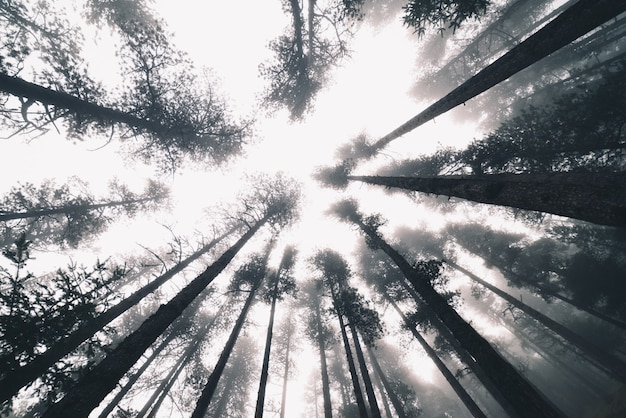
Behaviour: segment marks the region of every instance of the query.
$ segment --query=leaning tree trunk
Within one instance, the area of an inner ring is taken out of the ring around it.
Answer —
[[[197,402],[191,418],[201,418],[205,416],[227,362],[233,350],[246,319],[248,313],[254,301],[255,295],[262,283],[264,277],[258,277],[256,281],[252,287],[240,314],[220,356]],[[264,262],[267,262],[270,250],[268,247]]]
[[[138,199],[132,199],[120,201],[115,201],[103,203],[86,204],[78,205],[69,205],[55,208],[35,209],[24,212],[6,212],[0,211],[0,222],[18,219],[35,218],[59,214],[71,214],[90,211],[107,208],[121,206],[125,206],[155,200],[155,198],[142,198]]]
[[[116,318],[134,306],[141,300],[196,260],[209,251],[224,238],[234,231],[233,229],[216,238],[196,252],[139,290],[98,316],[82,324],[68,336],[56,342],[44,352],[22,367],[5,373],[0,383],[0,403],[11,399],[22,387],[43,374],[58,361],[75,349],[86,340],[91,337]]]
[[[542,28],[448,94],[388,134],[378,140],[371,146],[372,150],[380,150],[392,141],[440,115],[469,100],[554,52],[626,10],[626,0],[580,0]]]
[[[142,354],[163,332],[224,269],[252,236],[268,221],[266,216],[253,226],[215,262],[201,274],[193,280],[166,304],[163,305],[134,332],[127,337],[96,366],[81,379],[76,386],[65,395],[61,400],[50,407],[43,416],[45,418],[74,416],[87,416],[115,386],[119,380],[141,356]]]
[[[370,407],[370,412],[373,418],[381,418],[381,415],[368,369],[362,350],[357,332],[351,320],[349,322],[349,326],[355,349],[365,388]]]
[[[327,364],[325,350],[325,342],[323,338],[323,328],[322,326],[319,299],[318,295],[314,295],[314,299],[317,331],[317,337],[318,347],[320,354],[320,363],[322,378],[322,383],[324,407],[324,414],[325,418],[332,418],[332,410],[330,394],[330,388]]]
[[[626,173],[569,173],[515,174],[499,174],[475,176],[395,177],[383,176],[348,176],[348,180],[355,180],[373,184],[422,192],[432,194],[458,197],[477,202],[544,212],[610,226],[626,226]]]
[[[411,332],[420,344],[428,356],[442,374],[457,395],[472,415],[474,417],[479,418],[486,418],[486,416],[456,378],[439,357],[435,351],[420,334],[391,297],[386,293],[383,295],[396,311],[401,318],[405,325]]]
[[[349,218],[357,224],[376,246],[381,249],[392,259],[425,302],[429,305],[458,341],[475,359],[496,385],[502,389],[502,393],[518,412],[520,416],[529,418],[550,417],[562,417],[561,412],[532,385],[508,362],[469,324],[452,308],[442,296],[437,293],[427,279],[419,276],[408,261],[359,219],[355,218]]]
[[[408,418],[404,410],[404,408],[394,389],[385,375],[372,349],[368,345],[367,350],[372,364],[390,399],[399,418]],[[388,411],[388,414],[391,418],[391,415]]]
[[[336,309],[336,313],[339,319],[340,327],[347,360],[350,373],[352,379],[355,396],[359,412],[361,418],[368,418],[367,410],[360,385],[350,345],[348,339],[342,314]]]
[[[511,305],[520,310],[553,332],[578,349],[587,356],[606,373],[622,383],[626,383],[626,365],[616,357],[580,336],[564,326],[491,284],[481,279],[473,273],[451,261],[446,260],[445,263],[463,273],[472,280],[488,289]]]

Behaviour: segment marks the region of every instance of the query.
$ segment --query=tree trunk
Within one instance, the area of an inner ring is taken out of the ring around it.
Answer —
[[[281,400],[280,414],[280,418],[284,418],[285,416],[286,405],[287,391],[288,380],[289,374],[290,356],[290,346],[292,330],[292,320],[293,319],[289,318],[286,348],[285,359],[285,368],[283,376],[283,384]]]
[[[550,173],[548,174],[501,174],[474,176],[398,177],[374,176],[348,176],[348,180],[355,180],[368,183],[441,195],[458,197],[477,202],[545,212],[604,225],[626,227],[626,173]]]
[[[324,406],[324,414],[325,418],[332,418],[332,410],[330,394],[330,388],[326,358],[325,349],[325,343],[323,339],[323,331],[319,301],[317,294],[314,298],[318,337],[318,347],[320,354],[320,361],[322,378],[322,382]]]
[[[43,416],[46,418],[88,415],[115,386],[124,373],[139,359],[142,354],[158,337],[213,280],[229,263],[250,238],[267,222],[267,217],[259,221],[251,228],[215,262],[190,283],[165,305],[163,305],[134,332],[125,339],[103,360],[82,378],[79,383],[58,402],[51,406]]]
[[[170,128],[157,122],[140,118],[129,113],[99,105],[79,98],[63,92],[57,91],[29,82],[17,77],[9,76],[0,72],[0,91],[18,97],[27,98],[45,105],[67,110],[71,113],[85,117],[89,117],[98,123],[121,123],[140,130],[150,132],[160,137],[174,135],[178,132],[171,132]]]
[[[355,396],[361,418],[368,418],[367,408],[366,407],[355,366],[353,357],[348,339],[342,314],[336,309],[336,313],[339,319],[340,327],[350,374],[352,379]]]
[[[407,418],[402,403],[395,392],[389,381],[385,375],[371,347],[366,347],[372,364],[390,399],[399,418]],[[391,417],[391,414],[388,410],[387,414]]]
[[[268,377],[271,346],[272,342],[274,320],[280,271],[280,267],[276,274],[271,304],[270,315],[266,337],[266,341],[259,387],[255,413],[255,418],[262,418],[264,410],[264,402]]]
[[[425,351],[428,356],[433,362],[457,395],[472,415],[474,417],[479,418],[486,418],[486,416],[459,382],[439,357],[435,351],[420,334],[415,328],[390,296],[385,293],[384,296],[396,311],[406,326],[417,340]]]
[[[603,350],[557,322],[538,311],[487,282],[481,279],[469,271],[453,262],[445,260],[445,263],[463,273],[472,280],[483,286],[532,318],[561,337],[570,344],[579,349],[604,371],[611,376],[622,383],[626,383],[626,365],[613,355]]]
[[[91,337],[116,318],[134,306],[143,298],[154,291],[163,284],[211,249],[224,238],[234,231],[233,229],[216,238],[191,256],[179,263],[171,269],[114,306],[88,322],[81,324],[79,328],[66,337],[53,344],[50,348],[28,363],[21,367],[6,373],[0,382],[0,403],[10,399],[25,385],[42,375],[58,361],[75,349],[86,340]]]
[[[626,0],[580,0],[542,28],[448,94],[390,133],[381,138],[372,145],[372,149],[379,150],[394,140],[438,116],[469,100],[561,48],[595,28],[626,10]]]
[[[86,212],[99,209],[119,206],[123,206],[155,200],[155,198],[141,198],[139,199],[132,199],[121,201],[115,201],[95,204],[71,205],[55,208],[39,209],[35,209],[25,212],[8,212],[0,211],[0,222],[18,219],[33,218],[48,216],[58,214],[69,214],[73,213]]]
[[[373,418],[381,418],[381,415],[368,369],[360,343],[358,335],[354,326],[350,320],[349,325],[359,365],[370,407],[370,412]]]
[[[240,314],[220,356],[197,402],[191,418],[203,418],[207,411],[227,362],[233,350],[246,319],[248,312],[252,305],[257,291],[261,285],[264,277],[259,277],[252,287]],[[269,256],[270,248],[268,248],[265,258],[266,262]]]
[[[424,278],[420,277],[404,257],[403,257],[379,236],[365,225],[361,219],[352,219],[369,237],[372,241],[388,255],[399,268],[425,302],[429,305],[458,341],[469,353],[490,377],[495,385],[501,388],[504,396],[518,412],[520,416],[529,418],[550,417],[562,417],[560,411],[546,399],[470,325],[462,319],[458,313],[449,305],[446,300],[433,289],[431,284]]]

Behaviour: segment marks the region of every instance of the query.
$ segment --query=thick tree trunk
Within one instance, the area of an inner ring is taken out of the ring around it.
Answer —
[[[448,94],[390,133],[381,138],[372,145],[372,149],[379,150],[394,140],[438,116],[469,100],[561,48],[590,31],[601,24],[615,17],[626,10],[626,0],[580,0],[542,28]]]
[[[142,354],[163,332],[223,270],[252,236],[267,222],[267,218],[263,218],[251,228],[215,262],[190,283],[165,305],[163,305],[134,332],[125,339],[102,361],[83,377],[77,385],[64,396],[61,400],[50,407],[43,416],[44,418],[75,416],[87,416],[115,386],[124,373],[139,359]]]
[[[427,355],[433,362],[457,395],[472,415],[474,417],[479,418],[486,418],[486,416],[463,387],[457,380],[452,373],[438,356],[434,349],[432,349],[425,339],[420,334],[415,328],[390,296],[385,293],[384,296],[396,311],[404,323],[423,348]]]
[[[18,219],[33,218],[48,216],[58,214],[68,214],[84,212],[112,207],[130,205],[155,200],[155,198],[143,198],[139,199],[132,199],[121,201],[117,201],[95,204],[71,205],[55,208],[38,209],[25,212],[8,212],[0,211],[0,222]]]
[[[20,368],[7,372],[0,381],[0,403],[8,400],[16,394],[20,388],[44,374],[47,369],[51,367],[58,361],[75,349],[86,340],[91,337],[116,318],[134,306],[142,299],[154,291],[163,284],[214,247],[218,243],[234,230],[230,230],[212,241],[195,253],[175,266],[171,269],[111,308],[88,322],[81,324],[79,328],[63,339],[58,341],[40,355]]]
[[[407,418],[402,403],[398,397],[386,376],[383,371],[371,347],[366,347],[372,364],[390,399],[399,418]],[[391,414],[388,410],[387,414],[391,417]]]
[[[352,380],[355,396],[359,412],[361,418],[368,418],[367,410],[360,385],[351,349],[348,339],[342,314],[338,311],[336,311],[339,320],[341,333],[349,369]]]
[[[616,357],[592,343],[545,315],[480,278],[466,269],[451,261],[444,262],[463,273],[473,281],[483,286],[532,318],[561,337],[566,341],[583,352],[593,363],[598,365],[608,374],[617,380],[626,383],[626,365]]]
[[[421,297],[432,309],[453,334],[458,341],[475,359],[492,380],[496,386],[500,387],[504,396],[518,412],[520,416],[529,418],[550,417],[562,417],[562,413],[543,396],[470,325],[450,306],[444,298],[435,291],[426,279],[418,276],[407,260],[403,257],[379,236],[371,231],[360,219],[352,219],[370,238],[381,249],[393,260]]]
[[[350,320],[349,326],[355,349],[365,388],[370,407],[370,412],[373,418],[381,418],[381,415],[370,376],[361,346],[357,332]]]
[[[332,418],[332,408],[330,394],[330,388],[327,364],[325,350],[325,343],[323,339],[323,329],[321,319],[321,315],[318,294],[314,298],[316,319],[318,338],[318,347],[320,354],[320,361],[322,378],[322,382],[324,406],[324,414],[325,418]]]
[[[348,176],[348,180],[354,180],[391,187],[442,195],[458,197],[477,202],[544,212],[583,220],[604,225],[626,227],[626,173],[549,173],[547,174],[500,174],[476,176],[399,177],[371,176]]]
[[[233,350],[246,319],[248,312],[253,304],[256,293],[263,282],[264,277],[259,277],[252,287],[240,314],[220,356],[197,402],[191,418],[203,418],[207,411],[227,362]],[[265,260],[269,257],[270,248],[267,249]]]
[[[290,357],[290,348],[292,329],[292,319],[288,318],[289,323],[288,326],[286,347],[285,360],[283,379],[283,384],[281,400],[280,414],[280,418],[285,418],[286,405],[287,393],[289,373]]]

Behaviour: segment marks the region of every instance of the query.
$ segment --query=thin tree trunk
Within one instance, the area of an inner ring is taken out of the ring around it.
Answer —
[[[147,417],[151,418],[155,417],[162,403],[181,373],[192,358],[200,345],[216,322],[219,314],[223,310],[227,303],[232,300],[228,297],[227,301],[222,303],[211,320],[199,331],[180,357],[177,363],[163,380],[161,384],[141,411],[136,418],[144,417],[152,407]]]
[[[349,369],[353,384],[354,391],[360,416],[362,418],[368,418],[367,408],[366,407],[355,366],[353,357],[348,339],[342,314],[337,310],[335,310],[339,319],[340,327],[346,355]]]
[[[25,212],[6,212],[0,211],[0,221],[4,221],[29,218],[34,218],[59,214],[66,214],[90,211],[99,209],[119,206],[123,206],[155,200],[155,198],[141,198],[139,199],[133,199],[94,204],[72,205],[54,208],[36,209]]]
[[[191,418],[203,418],[206,413],[217,387],[219,381],[229,358],[233,350],[246,319],[249,310],[253,304],[256,293],[263,281],[264,277],[259,277],[252,287],[240,314],[220,356],[197,402]],[[268,247],[265,257],[265,262],[267,262],[271,247]]]
[[[266,341],[259,387],[256,405],[255,418],[262,418],[264,410],[264,402],[269,371],[270,354],[273,334],[273,328],[277,297],[280,269],[280,267],[276,274],[271,304],[270,315],[266,337]]]
[[[266,216],[253,226],[215,262],[190,283],[165,305],[163,305],[134,332],[125,339],[102,361],[83,377],[77,385],[64,396],[61,400],[50,407],[43,416],[45,418],[75,416],[85,416],[96,407],[130,367],[139,359],[142,354],[158,337],[213,280],[229,263],[250,238],[268,221]]]
[[[399,418],[407,418],[402,403],[395,392],[389,381],[385,375],[371,347],[368,346],[367,349],[371,362],[379,378],[382,383],[387,394],[392,403],[397,414]],[[386,406],[387,413],[389,417],[392,417],[391,413]],[[381,389],[381,393],[383,392]]]
[[[487,373],[495,385],[501,388],[504,396],[517,410],[520,416],[529,418],[550,417],[561,417],[562,413],[543,396],[470,325],[451,307],[443,297],[436,292],[425,278],[420,277],[407,261],[378,235],[372,231],[359,219],[350,218],[369,236],[369,238],[391,258],[423,299],[450,330],[458,341]]]
[[[377,176],[348,176],[348,180],[354,180],[391,187],[442,195],[458,197],[477,202],[544,212],[583,220],[603,225],[626,227],[626,173],[549,173],[545,174],[500,174],[473,176],[399,177]]]
[[[288,325],[287,338],[285,358],[285,368],[283,376],[283,384],[281,400],[280,414],[280,418],[284,418],[286,409],[287,389],[289,373],[290,359],[290,346],[292,330],[292,318],[288,318]]]
[[[390,296],[386,293],[383,295],[396,311],[406,326],[417,340],[425,351],[428,356],[442,374],[462,402],[472,415],[474,417],[479,418],[486,418],[486,416],[459,382],[454,376],[454,374],[450,371],[437,354],[415,328]]]
[[[323,339],[323,329],[321,319],[321,315],[318,294],[314,298],[318,338],[318,347],[320,354],[320,361],[322,378],[322,382],[324,406],[324,414],[325,418],[332,418],[332,410],[330,394],[330,388],[326,358],[325,349],[325,343]]]
[[[360,343],[358,335],[354,326],[350,321],[348,325],[350,329],[359,365],[370,407],[370,412],[373,418],[381,418],[381,415],[368,369]]]
[[[613,355],[603,350],[567,328],[564,326],[498,288],[483,280],[471,272],[451,261],[444,262],[463,273],[473,281],[483,286],[532,318],[561,337],[570,344],[579,349],[595,363],[601,367],[606,373],[625,384],[626,382],[626,365]]]
[[[379,150],[394,140],[438,116],[469,100],[561,48],[595,28],[626,10],[626,0],[580,0],[542,28],[448,94],[409,120],[393,131],[381,138],[370,147],[374,150]]]
[[[185,268],[191,263],[205,254],[224,238],[234,231],[233,229],[213,240],[198,251],[169,270],[165,273],[117,304],[93,319],[82,324],[68,336],[56,342],[44,352],[20,368],[7,372],[0,382],[0,403],[11,399],[22,387],[43,374],[58,361],[75,349],[86,340],[91,337],[116,318],[134,306],[141,300]]]

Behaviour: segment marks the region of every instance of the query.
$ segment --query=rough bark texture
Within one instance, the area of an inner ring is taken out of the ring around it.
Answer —
[[[428,356],[433,362],[457,395],[472,415],[473,417],[480,418],[486,418],[486,416],[463,387],[457,380],[452,372],[447,367],[438,356],[434,349],[432,349],[425,339],[420,334],[410,322],[395,302],[388,294],[384,295],[402,319],[407,328],[409,329],[425,351]]]
[[[424,301],[429,305],[458,341],[475,359],[496,385],[501,388],[504,396],[518,412],[521,417],[535,418],[544,417],[562,417],[561,412],[553,405],[509,363],[470,325],[452,308],[442,296],[437,293],[426,279],[419,276],[404,257],[403,257],[359,219],[352,219],[370,238],[373,242],[391,258]]]
[[[605,372],[623,383],[626,383],[626,365],[613,355],[603,350],[599,347],[573,332],[571,330],[517,299],[480,278],[466,269],[451,261],[446,261],[446,263],[464,274],[472,280],[478,283],[505,300],[510,304],[552,331],[583,352],[594,363],[600,366]]]
[[[263,226],[267,219],[263,219],[250,229],[214,263],[190,283],[165,305],[163,305],[134,332],[125,339],[102,361],[81,379],[74,389],[68,392],[61,400],[50,407],[42,417],[46,418],[57,417],[61,418],[71,416],[87,416],[115,386],[119,380],[141,356],[142,354],[184,310],[213,280],[229,263],[250,238]]]
[[[590,31],[601,24],[615,17],[626,10],[626,0],[580,0],[541,29],[448,94],[390,133],[380,139],[372,145],[372,149],[381,149],[393,140],[478,95],[566,45]]]
[[[228,232],[213,240],[198,251],[128,297],[90,321],[83,324],[68,336],[57,342],[36,358],[18,369],[7,372],[1,381],[0,396],[0,403],[12,398],[22,387],[45,373],[48,368],[75,349],[86,340],[91,337],[109,323],[135,305],[142,299],[154,291],[163,284],[211,249],[233,231]]]
[[[356,180],[374,184],[441,195],[453,196],[477,202],[545,212],[604,225],[626,227],[626,173],[549,173],[547,174],[500,174],[476,176],[398,177],[376,176],[348,176],[348,180]]]

